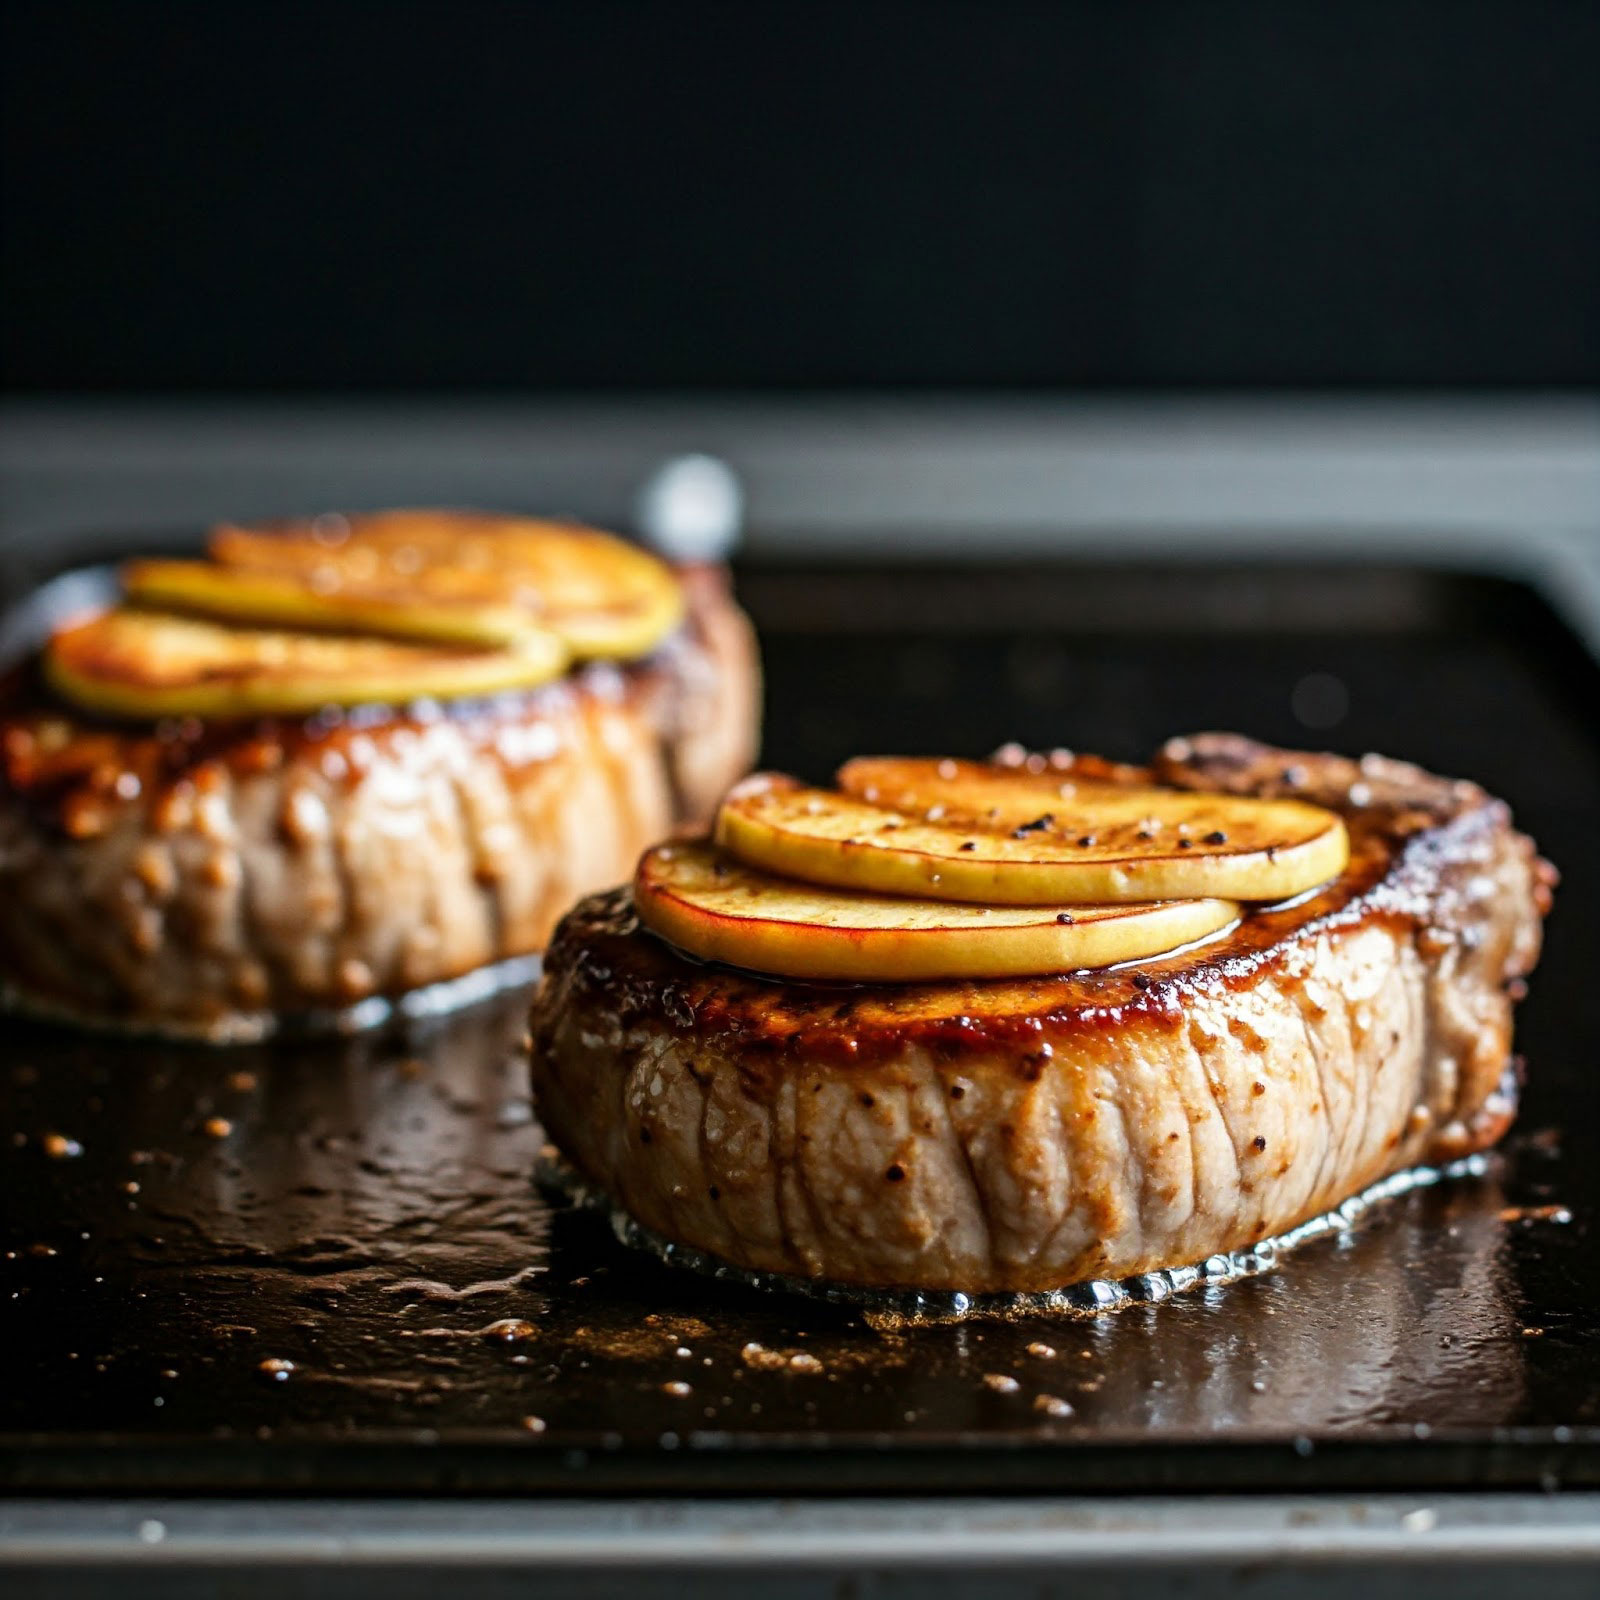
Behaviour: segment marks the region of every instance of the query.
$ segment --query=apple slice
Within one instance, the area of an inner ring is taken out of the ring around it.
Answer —
[[[209,541],[212,560],[229,571],[273,576],[308,597],[299,619],[411,636],[503,642],[519,627],[544,627],[561,634],[575,658],[633,659],[651,652],[682,623],[685,607],[682,589],[671,569],[653,555],[613,536],[582,526],[524,518],[439,510],[396,510],[351,517],[331,516],[262,528],[220,526]],[[292,620],[276,608],[266,620]]]
[[[1147,904],[993,908],[830,890],[779,878],[730,859],[706,840],[662,844],[645,853],[636,872],[633,898],[644,925],[673,944],[701,958],[788,978],[866,982],[902,982],[1021,977],[1109,966],[1171,952],[1216,934],[1236,922],[1239,908],[1226,900],[1204,899]]]
[[[947,757],[856,757],[839,768],[835,780],[840,791],[879,806],[914,815],[937,809],[942,815],[985,824],[992,830],[1009,832],[1046,812],[1060,812],[1064,802],[1082,797],[1085,801],[1108,789],[1149,788],[1149,775],[1144,769],[1088,758],[1094,764],[1085,771],[1068,755],[1037,769]]]
[[[478,696],[534,687],[561,675],[568,661],[563,641],[546,631],[524,633],[514,649],[489,651],[447,648],[369,638],[236,627],[146,610],[114,609],[57,632],[44,653],[45,678],[58,693],[93,713],[142,719],[192,715],[205,718],[308,714],[324,707]]]
[[[912,770],[897,788],[853,762],[841,779],[872,793],[917,799],[918,808],[897,808],[845,794],[806,787],[780,775],[760,774],[736,787],[724,801],[715,824],[718,844],[752,865],[814,882],[878,892],[996,905],[1113,903],[1207,897],[1263,901],[1287,899],[1337,876],[1349,859],[1343,821],[1330,811],[1297,801],[1246,798],[1103,781],[1075,782],[1059,774],[1034,774],[960,763],[928,762],[926,773]]]
[[[294,628],[320,628],[491,648],[511,645],[530,627],[527,612],[517,606],[408,599],[399,591],[389,594],[343,592],[336,587],[324,593],[299,575],[263,569],[234,568],[203,561],[147,559],[126,563],[121,574],[125,595],[142,606],[173,610],[250,624],[279,624]]]

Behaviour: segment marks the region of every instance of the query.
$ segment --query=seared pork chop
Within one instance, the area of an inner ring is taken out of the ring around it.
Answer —
[[[640,926],[626,888],[588,898],[558,928],[532,1012],[532,1077],[543,1127],[580,1174],[653,1232],[747,1269],[857,1285],[982,1292],[1043,1290],[1192,1263],[1284,1232],[1398,1169],[1448,1161],[1493,1144],[1513,1119],[1518,1085],[1510,1053],[1512,1004],[1537,956],[1554,874],[1497,799],[1398,762],[1282,752],[1225,734],[1169,742],[1147,771],[1124,769],[1130,781],[1306,799],[1340,812],[1350,832],[1351,861],[1339,878],[1292,904],[1252,908],[1234,931],[1200,948],[1128,966],[1028,980],[849,986],[776,980],[691,960]]]
[[[588,664],[542,689],[421,709],[364,708],[338,717],[131,725],[96,721],[55,701],[26,662],[0,686],[0,974],[21,1004],[86,1020],[221,1037],[257,1034],[281,1014],[333,1009],[431,984],[541,949],[558,915],[577,897],[625,876],[641,849],[677,823],[704,818],[754,754],[759,688],[754,639],[719,570],[682,572],[691,610],[686,628],[637,665]]]

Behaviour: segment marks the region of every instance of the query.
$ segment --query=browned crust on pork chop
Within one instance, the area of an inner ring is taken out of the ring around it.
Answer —
[[[274,1015],[339,1008],[454,978],[491,963],[539,950],[572,899],[626,877],[641,849],[677,824],[704,816],[754,756],[759,676],[752,633],[717,569],[686,571],[689,624],[647,661],[624,667],[597,662],[536,691],[402,710],[372,707],[332,717],[128,725],[92,719],[53,700],[30,661],[0,684],[0,973],[23,1003],[85,1019],[226,1036]]]
[[[1512,1003],[1536,957],[1554,875],[1500,804],[1475,786],[1436,778],[1398,762],[1278,752],[1229,735],[1171,742],[1139,780],[1306,797],[1340,811],[1351,833],[1352,861],[1340,879],[1294,904],[1250,911],[1236,930],[1197,950],[1124,968],[1023,981],[859,987],[778,981],[695,962],[640,928],[625,890],[585,900],[559,926],[533,1013],[533,1079],[545,1130],[582,1173],[653,1230],[748,1268],[862,1284],[980,1291],[1041,1289],[1189,1263],[1289,1229],[1395,1170],[1481,1150],[1502,1134],[1516,1108],[1510,1052]]]

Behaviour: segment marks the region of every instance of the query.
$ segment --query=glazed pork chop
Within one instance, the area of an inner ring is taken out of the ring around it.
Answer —
[[[645,845],[682,821],[704,817],[753,755],[760,683],[753,636],[717,568],[682,571],[688,622],[642,662],[583,664],[555,682],[525,691],[406,709],[363,707],[341,715],[131,724],[97,719],[65,705],[42,685],[36,662],[15,669],[0,688],[0,972],[21,1004],[72,1018],[223,1038],[258,1034],[281,1014],[340,1010],[376,996],[392,996],[541,949],[558,915],[579,895],[616,880]]]
[[[1514,1117],[1518,1081],[1510,1052],[1512,1007],[1537,956],[1555,874],[1487,793],[1395,761],[1287,753],[1226,734],[1171,741],[1134,781],[1227,794],[1306,799],[1341,815],[1350,836],[1349,864],[1337,878],[1293,903],[1247,909],[1235,929],[1200,947],[1122,967],[1021,980],[845,985],[765,978],[687,957],[641,926],[628,889],[586,899],[558,927],[532,1014],[532,1076],[543,1127],[578,1173],[651,1231],[750,1270],[856,1285],[984,1292],[1037,1291],[1197,1262],[1283,1232],[1401,1168],[1446,1162],[1492,1145]]]

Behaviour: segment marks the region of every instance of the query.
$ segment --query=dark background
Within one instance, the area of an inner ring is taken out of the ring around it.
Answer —
[[[1585,385],[1600,382],[1600,9],[1584,0],[1356,0],[1352,3],[762,4],[135,4],[120,0],[4,4],[3,374],[12,391],[547,389],[876,386]]]

